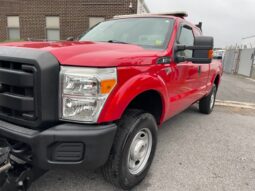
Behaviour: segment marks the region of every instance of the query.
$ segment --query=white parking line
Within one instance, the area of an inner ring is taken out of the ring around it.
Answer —
[[[216,101],[215,105],[220,106],[231,107],[240,108],[247,109],[251,109],[255,110],[255,103],[239,102],[235,101],[221,100],[216,100]]]
[[[255,79],[247,78],[245,79],[255,82]]]

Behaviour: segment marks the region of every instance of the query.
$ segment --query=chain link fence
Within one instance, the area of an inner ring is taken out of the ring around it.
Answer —
[[[253,78],[255,79],[255,49],[229,49],[227,50],[226,50],[223,61],[223,68],[224,72],[232,74],[236,74],[248,77]]]

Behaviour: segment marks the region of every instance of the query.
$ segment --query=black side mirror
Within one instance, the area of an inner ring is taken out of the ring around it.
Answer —
[[[193,54],[192,58],[181,57],[179,56],[176,57],[176,61],[177,63],[179,62],[190,61],[194,63],[202,63],[206,64],[207,63],[211,63],[213,56],[213,51],[214,41],[213,37],[199,36],[197,37],[195,37],[194,44],[194,46],[178,45],[177,44],[175,48],[175,52],[177,52],[187,50],[193,50]]]
[[[68,41],[74,41],[76,39],[73,37],[69,37],[65,40]]]

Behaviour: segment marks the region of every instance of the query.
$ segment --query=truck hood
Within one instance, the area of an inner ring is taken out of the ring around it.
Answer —
[[[65,41],[61,42],[26,42],[4,43],[0,44],[0,46],[10,46],[15,47],[26,48],[39,49],[43,51],[48,51],[52,54],[57,58],[61,65],[77,66],[98,67],[103,67],[126,66],[131,66],[148,65],[153,64],[158,57],[163,56],[164,51],[154,50],[148,50],[143,48],[139,46],[127,44],[119,44],[95,42],[74,42]]]

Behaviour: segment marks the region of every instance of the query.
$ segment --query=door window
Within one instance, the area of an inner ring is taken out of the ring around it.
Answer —
[[[192,29],[188,27],[183,26],[181,29],[181,32],[179,37],[178,44],[189,46],[193,46],[194,44],[194,35]],[[179,52],[179,56],[183,56],[187,58],[192,58],[193,51],[191,50],[184,50]]]

